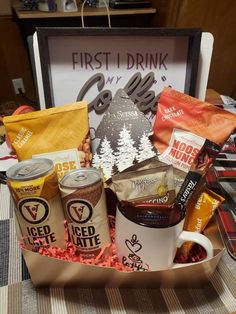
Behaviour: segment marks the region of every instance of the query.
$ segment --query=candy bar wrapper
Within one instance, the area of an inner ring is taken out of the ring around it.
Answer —
[[[214,214],[217,207],[224,201],[223,197],[208,189],[204,188],[188,203],[187,208],[186,216],[184,226],[184,230],[196,232],[201,233],[206,227],[208,223]],[[185,242],[178,250],[176,256],[178,260],[183,261],[187,261],[190,255],[190,252],[193,246],[194,242]]]
[[[213,163],[221,149],[220,146],[206,139],[202,147],[195,157],[190,169],[190,170],[187,174],[174,202],[173,203],[181,205],[184,212],[189,201],[198,188],[200,183]]]

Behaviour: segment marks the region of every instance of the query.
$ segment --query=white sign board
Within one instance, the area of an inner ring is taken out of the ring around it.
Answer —
[[[46,108],[53,106],[57,106],[83,99],[88,101],[89,105],[91,127],[97,128],[104,112],[108,107],[117,90],[122,88],[136,105],[151,119],[155,113],[158,95],[165,86],[170,86],[177,90],[182,91],[194,96],[196,82],[198,61],[201,38],[201,30],[195,29],[86,29],[38,28],[38,42],[42,73],[43,85]]]

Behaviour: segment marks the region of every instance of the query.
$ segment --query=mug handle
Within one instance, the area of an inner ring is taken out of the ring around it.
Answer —
[[[188,231],[182,231],[179,236],[177,240],[177,246],[178,248],[182,246],[183,243],[187,241],[191,241],[196,243],[200,245],[206,250],[207,256],[204,260],[205,261],[211,259],[213,256],[213,250],[214,252],[213,246],[210,240],[205,236],[200,233]],[[179,263],[181,264],[175,263],[173,264],[173,268],[181,267],[189,265],[197,264],[197,263],[201,262],[200,260],[199,262],[191,263]]]

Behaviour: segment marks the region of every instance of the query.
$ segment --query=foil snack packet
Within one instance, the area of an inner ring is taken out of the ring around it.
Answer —
[[[127,168],[120,173],[123,173],[133,171],[138,171],[148,169],[156,168],[164,166],[167,164],[159,160],[158,156],[154,156],[154,157],[149,158],[142,161],[133,165],[128,168]]]
[[[124,173],[133,172],[137,172],[143,170],[153,169],[153,171],[160,167],[167,166],[167,164],[159,160],[158,156],[154,156],[136,164],[135,164],[128,168],[122,171],[120,174],[118,173],[112,176],[112,178],[108,179],[106,182],[107,186],[112,190],[115,191],[115,189],[113,186],[113,179],[114,181],[118,178],[122,177]],[[178,169],[174,168],[173,169],[173,179],[175,191],[175,194],[177,194],[186,176],[186,173]]]
[[[152,168],[148,169],[144,169],[137,171],[128,171],[113,176],[111,188],[116,195],[119,201],[131,201],[129,200],[140,202],[138,201],[153,203],[170,203],[174,200],[175,196],[174,178],[173,171],[173,167],[169,165]]]

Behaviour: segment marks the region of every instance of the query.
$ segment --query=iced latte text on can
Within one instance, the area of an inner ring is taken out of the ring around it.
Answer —
[[[93,258],[98,255],[102,248],[111,242],[109,230],[105,194],[100,174],[95,168],[84,168],[75,170],[67,174],[60,182],[60,188],[65,215],[68,223],[68,229],[70,241],[75,245],[79,254],[85,258]]]
[[[43,158],[34,159],[22,161],[8,169],[7,174],[7,183],[15,204],[15,212],[23,240],[27,249],[37,251],[38,247],[44,245],[56,246],[58,247],[65,248],[64,212],[62,206],[56,171],[54,171],[54,166],[51,160]]]

